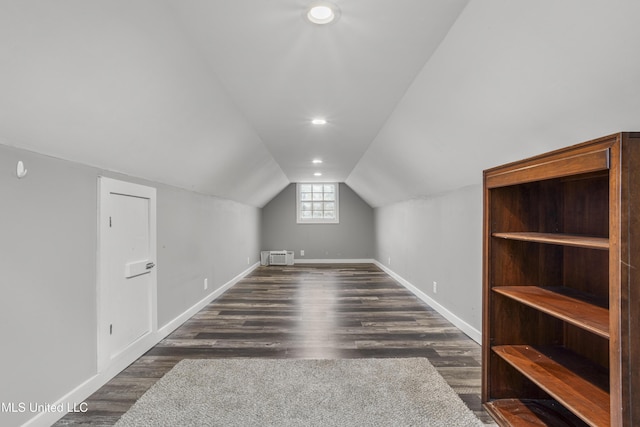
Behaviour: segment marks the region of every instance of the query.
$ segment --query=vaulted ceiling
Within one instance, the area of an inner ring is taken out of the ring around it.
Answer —
[[[291,181],[344,181],[374,207],[480,183],[482,169],[522,157],[621,130],[640,130],[640,27],[635,22],[640,13],[640,2],[629,0],[544,0],[535,2],[444,0],[332,0],[342,11],[338,20],[327,26],[312,25],[302,17],[311,0],[58,0],[0,0],[0,143],[262,207]],[[310,124],[315,117],[327,118],[324,127]],[[322,165],[312,165],[313,158],[322,158]]]

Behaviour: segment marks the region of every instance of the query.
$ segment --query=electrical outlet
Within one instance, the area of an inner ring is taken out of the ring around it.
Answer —
[[[389,255],[388,260],[388,264],[390,267],[391,263],[391,258]]]
[[[250,265],[250,257],[247,257],[247,265]]]
[[[300,256],[305,256],[305,251],[304,250],[300,250]]]
[[[437,292],[437,282],[435,281],[433,281],[433,293],[436,294]]]
[[[208,287],[208,278],[205,278],[204,281],[204,289],[206,290]]]

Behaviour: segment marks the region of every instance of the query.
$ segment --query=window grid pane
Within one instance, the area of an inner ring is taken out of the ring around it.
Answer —
[[[299,208],[300,214],[300,219],[309,220],[328,220],[333,223],[337,218],[337,202],[336,193],[337,189],[335,184],[300,184],[299,190],[300,202]]]

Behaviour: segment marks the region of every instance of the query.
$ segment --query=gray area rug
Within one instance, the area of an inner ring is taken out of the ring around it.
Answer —
[[[291,360],[256,359],[183,360],[146,392],[118,422],[117,426],[432,426],[483,426],[425,357],[401,359]]]

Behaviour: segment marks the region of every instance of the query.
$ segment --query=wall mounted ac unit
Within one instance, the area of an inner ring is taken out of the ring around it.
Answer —
[[[289,251],[284,250],[280,251],[269,251],[269,265],[294,265],[294,251]]]

